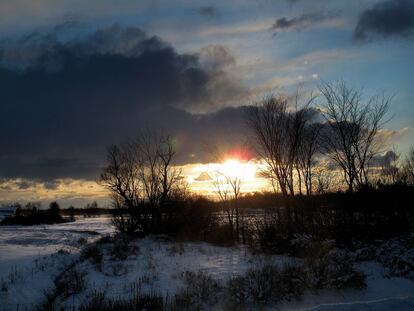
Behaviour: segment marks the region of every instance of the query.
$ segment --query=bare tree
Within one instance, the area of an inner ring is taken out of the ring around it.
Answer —
[[[313,123],[306,126],[303,133],[298,151],[297,159],[298,175],[302,175],[304,182],[307,195],[311,195],[313,190],[312,187],[313,179],[313,169],[316,163],[315,155],[319,150],[319,137],[321,128],[321,124],[317,123]],[[299,185],[299,189],[301,189],[301,185]]]
[[[313,184],[312,186],[314,189],[313,193],[322,194],[326,193],[330,191],[335,191],[341,188],[342,181],[336,170],[332,169],[328,163],[318,163],[313,170]]]
[[[312,94],[307,102],[300,109],[299,104],[299,92],[297,92],[294,100],[294,104],[291,110],[289,110],[287,98],[279,96],[270,96],[248,109],[247,114],[247,123],[253,133],[257,146],[256,150],[259,156],[265,162],[267,167],[263,173],[272,183],[276,180],[279,188],[283,195],[295,195],[295,176],[301,184],[301,176],[298,156],[302,147],[307,121],[308,123],[308,108],[315,98]],[[301,187],[299,184],[299,191],[301,191]],[[296,177],[295,170],[297,171]]]
[[[147,130],[142,132],[135,140],[131,140],[120,146],[113,146],[108,149],[107,160],[107,165],[101,174],[99,182],[110,191],[115,207],[124,208],[128,211],[127,216],[123,215],[114,221],[120,230],[132,233],[138,231],[147,232],[151,230],[156,230],[162,221],[164,212],[173,190],[181,181],[181,170],[174,166],[175,151],[172,140],[169,136],[158,134]]]
[[[289,122],[287,116],[287,99],[281,97],[269,96],[259,103],[252,107],[248,111],[248,125],[252,130],[258,146],[257,151],[259,155],[265,162],[267,166],[268,175],[277,180],[281,191],[284,195],[288,195],[289,191],[290,173],[292,170],[292,164],[289,158],[290,154],[287,142]]]
[[[227,218],[229,224],[233,231],[234,229],[237,237],[240,227],[240,213],[238,201],[241,193],[242,181],[241,177],[239,175],[230,173],[225,170],[219,168],[215,173],[215,177],[213,183],[216,193],[224,208]],[[222,162],[218,165],[223,166],[226,164]]]
[[[408,154],[403,161],[400,173],[399,174],[399,180],[403,183],[407,185],[413,186],[414,184],[414,147],[411,147],[408,153]]]
[[[320,90],[325,100],[322,110],[322,113],[326,121],[324,130],[323,141],[324,148],[328,156],[339,165],[343,173],[349,192],[353,192],[355,188],[363,188],[369,184],[368,175],[369,163],[373,157],[381,151],[380,142],[377,138],[378,132],[384,124],[384,118],[388,110],[391,98],[384,95],[379,95],[371,97],[364,103],[361,91],[349,87],[343,82],[336,84],[332,84],[326,83],[321,86]]]

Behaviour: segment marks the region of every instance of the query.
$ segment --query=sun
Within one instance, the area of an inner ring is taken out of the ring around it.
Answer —
[[[192,164],[184,167],[187,173],[189,188],[196,193],[210,196],[215,199],[217,195],[217,184],[224,188],[229,187],[229,182],[233,183],[237,180],[241,187],[240,191],[243,193],[251,193],[263,191],[269,189],[269,183],[259,174],[262,170],[262,164],[252,159],[248,160],[234,155],[229,155],[219,162]]]
[[[242,181],[251,181],[255,179],[256,168],[254,164],[248,161],[241,161],[237,159],[227,159],[221,164],[219,164],[219,172],[225,176],[229,178],[236,178]]]

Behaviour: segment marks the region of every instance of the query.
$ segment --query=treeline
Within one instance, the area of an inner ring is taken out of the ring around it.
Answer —
[[[49,224],[68,222],[75,221],[76,216],[91,217],[102,215],[115,215],[124,213],[124,210],[120,209],[111,209],[104,207],[100,207],[96,201],[87,204],[83,207],[79,208],[74,207],[73,205],[62,209],[58,202],[52,201],[46,208],[39,202],[29,202],[24,205],[17,202],[3,207],[9,212],[0,224],[19,224],[26,225]]]
[[[2,225],[27,225],[50,224],[63,223],[73,221],[73,217],[67,218],[62,217],[61,212],[60,205],[56,202],[51,202],[48,209],[42,209],[40,203],[29,203],[24,207],[17,203],[12,207],[16,209],[15,210],[14,215],[9,216],[3,219],[0,223]]]
[[[365,219],[373,219],[374,223],[388,223],[391,228],[398,229],[398,220],[389,214],[407,207],[406,201],[375,200],[385,192],[393,197],[403,195],[414,183],[413,174],[414,148],[405,159],[401,159],[394,151],[388,149],[382,134],[384,124],[388,121],[387,114],[392,98],[383,94],[367,97],[360,91],[341,82],[331,84],[327,83],[320,86],[318,97],[311,93],[306,100],[299,92],[290,96],[270,95],[246,109],[246,119],[253,141],[253,147],[257,157],[264,165],[260,175],[267,178],[275,196],[266,196],[266,208],[278,206],[274,215],[268,215],[263,223],[273,230],[283,230],[285,238],[295,232],[307,232],[311,226],[322,232],[334,232],[336,227],[343,227],[344,222],[352,232],[360,214],[364,214]],[[246,206],[246,199],[241,196],[243,185],[241,177],[236,174],[215,180],[216,191],[227,216],[228,223],[237,238],[241,233],[242,206]],[[260,196],[249,197],[251,206],[261,206]],[[351,199],[363,194],[361,202]],[[367,214],[374,211],[377,217],[372,218]],[[368,196],[373,196],[373,200],[364,200]],[[370,227],[367,220],[366,228]],[[273,223],[269,225],[269,218]]]
[[[188,191],[181,172],[175,164],[176,151],[173,140],[167,135],[148,130],[141,132],[136,139],[108,148],[107,163],[98,182],[110,191],[113,207],[124,212],[113,216],[113,223],[118,230],[130,234],[166,233],[212,240],[254,242],[264,246],[285,241],[298,234],[309,234],[328,238],[350,240],[354,237],[371,238],[401,233],[412,229],[413,215],[408,203],[413,194],[414,178],[414,148],[403,161],[393,152],[388,152],[380,133],[387,120],[387,114],[392,98],[382,94],[366,98],[361,91],[352,88],[341,82],[337,84],[323,84],[319,90],[320,96],[311,95],[304,102],[299,92],[293,96],[269,96],[246,109],[246,121],[252,135],[257,158],[266,163],[261,174],[268,179],[274,191],[266,194],[242,195],[243,180],[237,176],[225,176],[213,182],[219,199],[216,203],[195,197]],[[262,207],[263,211],[256,213],[246,213],[246,208]]]

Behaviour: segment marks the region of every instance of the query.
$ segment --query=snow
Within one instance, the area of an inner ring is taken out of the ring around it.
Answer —
[[[110,219],[105,217],[97,218],[81,218],[73,223],[68,223],[52,225],[26,226],[0,226],[0,302],[0,310],[16,310],[17,303],[21,306],[20,310],[31,309],[44,298],[44,291],[52,286],[53,277],[58,273],[66,261],[70,261],[70,256],[60,256],[55,253],[62,249],[77,251],[79,246],[78,239],[84,238],[92,241],[101,235],[113,233],[113,229],[110,223]],[[7,291],[1,289],[7,286]]]
[[[71,297],[64,303],[68,307],[81,302],[95,290],[103,291],[107,297],[129,297],[136,285],[146,290],[171,295],[183,288],[183,274],[187,271],[203,271],[222,283],[234,276],[242,274],[252,268],[256,268],[269,263],[281,265],[291,262],[293,258],[286,256],[276,256],[253,254],[243,247],[223,247],[202,243],[188,242],[182,243],[169,241],[165,238],[153,236],[131,242],[130,247],[136,247],[135,251],[125,260],[114,260],[110,255],[111,244],[102,245],[104,256],[101,272],[91,261],[83,261],[76,266],[78,270],[85,273],[87,281],[87,290]],[[0,286],[7,290],[0,290],[0,310],[15,310],[18,303],[20,310],[30,310],[44,298],[44,292],[52,288],[54,279],[64,268],[78,258],[81,245],[78,240],[85,237],[90,243],[101,236],[113,233],[109,218],[100,217],[96,218],[82,218],[73,223],[54,225],[24,227],[18,226],[0,226]],[[280,310],[315,310],[319,311],[334,310],[346,311],[351,310],[414,310],[414,281],[400,277],[387,277],[387,269],[373,261],[359,262],[357,268],[367,274],[367,285],[366,289],[350,290],[328,290],[305,293],[301,300],[284,303],[276,307]]]
[[[366,282],[368,286],[364,289],[352,290],[323,291],[313,294],[309,293],[305,295],[301,301],[293,302],[280,306],[279,310],[315,310],[319,311],[334,310],[388,310],[392,309],[399,310],[414,310],[412,306],[414,302],[414,282],[410,280],[396,277],[392,278],[385,277],[386,271],[379,263],[371,261],[358,264],[357,268],[363,271],[367,276]]]
[[[55,253],[60,249],[76,245],[78,240],[82,237],[92,239],[107,234],[113,233],[113,229],[110,223],[110,218],[106,217],[98,217],[96,218],[80,218],[75,222],[52,225],[24,226],[0,226],[0,280],[13,267],[19,269],[30,264],[35,259],[39,258],[44,255]]]

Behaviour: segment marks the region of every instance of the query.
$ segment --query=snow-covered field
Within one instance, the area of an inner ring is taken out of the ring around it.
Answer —
[[[183,287],[183,275],[188,271],[195,272],[202,271],[221,283],[250,269],[267,264],[282,265],[295,260],[287,256],[276,256],[252,254],[246,249],[241,247],[222,247],[210,245],[206,243],[184,243],[172,242],[160,237],[149,237],[134,241],[128,246],[132,249],[126,260],[110,258],[111,250],[105,250],[102,265],[99,269],[89,260],[78,262],[76,269],[87,279],[87,289],[63,301],[62,305],[71,310],[94,292],[98,291],[115,298],[131,295],[132,290],[140,285],[152,291],[172,296]],[[79,252],[85,241],[91,242],[104,235],[111,234],[112,230],[109,219],[104,217],[97,218],[82,218],[73,223],[29,227],[13,226],[0,226],[0,310],[31,310],[45,298],[45,292],[52,288],[54,278],[79,257]],[[350,290],[326,290],[315,292],[306,292],[301,300],[288,302],[277,306],[279,310],[414,310],[414,282],[403,278],[386,278],[385,268],[374,262],[358,263],[358,268],[367,274],[367,285],[366,289]]]
[[[65,260],[71,260],[57,255],[57,251],[65,249],[76,253],[79,249],[79,240],[84,239],[92,241],[102,235],[113,233],[109,218],[105,217],[97,218],[80,218],[76,222],[52,225],[26,226],[0,226],[0,302],[0,310],[16,310],[18,304],[20,310],[29,310],[44,297],[44,290],[52,286],[52,278],[58,272]]]
[[[109,234],[113,232],[113,228],[110,223],[110,218],[106,217],[98,217],[96,218],[79,218],[76,222],[52,225],[24,226],[0,226],[0,278],[4,277],[12,267],[20,269],[28,264],[30,266],[34,259],[38,259],[45,255],[54,253],[63,248],[77,246],[80,238],[93,239],[105,234]]]

